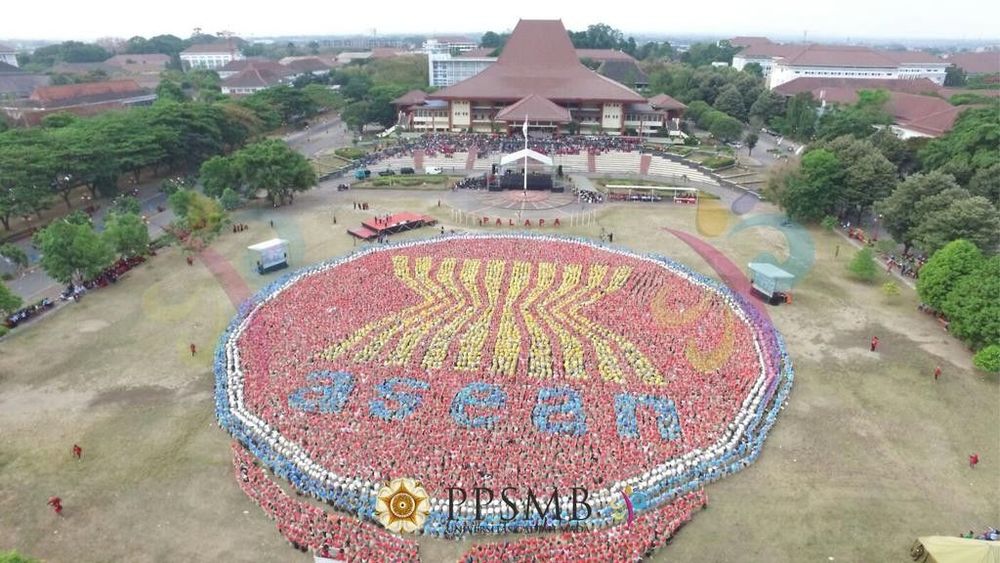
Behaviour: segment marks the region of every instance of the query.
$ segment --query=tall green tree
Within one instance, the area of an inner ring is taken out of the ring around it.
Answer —
[[[341,118],[348,128],[358,132],[362,132],[364,126],[366,125],[369,114],[369,106],[368,102],[359,101],[348,104],[341,113]]]
[[[741,93],[733,83],[721,90],[715,101],[714,108],[741,121],[745,121],[747,117],[747,113]]]
[[[990,201],[995,203],[1000,204],[1000,159],[998,162],[992,165],[978,169],[973,175],[969,182],[968,188],[972,194],[984,197]]]
[[[130,214],[141,215],[141,205],[139,201],[136,197],[129,195],[123,195],[116,198],[112,203],[111,213],[124,214]]]
[[[741,49],[733,46],[726,41],[722,41],[717,43],[695,43],[690,46],[688,50],[681,55],[681,61],[696,67],[709,65],[713,62],[724,62],[731,65],[733,56]]]
[[[183,102],[187,99],[180,85],[170,80],[162,80],[156,88],[157,101]]]
[[[973,359],[974,365],[981,370],[993,373],[1000,372],[1000,344],[991,344],[984,347],[976,353]]]
[[[748,156],[752,154],[752,150],[757,144],[759,140],[758,134],[752,131],[748,132],[744,138],[744,143],[746,144],[748,151]]]
[[[763,78],[763,69],[760,63],[754,62],[745,64],[742,71],[753,75],[758,77]]]
[[[966,184],[980,169],[992,167],[997,161],[997,146],[1000,146],[1000,121],[995,108],[975,108],[965,110],[960,114],[951,131],[927,144],[921,152],[920,157],[925,171],[938,170],[953,175],[960,184]]]
[[[111,246],[96,233],[91,225],[75,223],[68,220],[57,220],[34,235],[34,244],[40,249],[42,256],[40,262],[43,269],[50,277],[62,283],[72,282],[78,284],[96,277],[114,261],[114,254]]]
[[[984,251],[995,252],[1000,242],[1000,214],[992,202],[980,196],[954,197],[944,206],[926,214],[924,220],[914,229],[913,236],[916,243],[924,252],[933,252],[954,240],[965,239],[971,242]]]
[[[898,172],[896,166],[891,162],[868,140],[860,140],[852,136],[842,136],[821,145],[835,154],[844,168],[843,184],[838,201],[838,206],[843,216],[856,223],[874,203],[887,197],[893,190],[898,180]]]
[[[963,197],[961,192],[955,191],[961,189],[952,176],[938,172],[932,172],[927,174],[913,174],[897,185],[889,196],[879,204],[879,211],[884,215],[883,223],[895,240],[904,244],[904,249],[908,251],[915,238],[915,229],[924,222],[928,214],[939,210],[939,205],[935,203],[931,205],[921,205],[921,201],[929,197],[946,192],[953,195],[947,197],[942,203],[946,205],[951,197]]]
[[[843,173],[841,164],[833,153],[825,149],[817,149],[808,152],[803,156],[799,173],[788,175],[785,179],[786,184],[780,191],[781,196],[779,203],[792,219],[803,222],[817,222],[830,212],[838,199]]]
[[[730,142],[740,138],[743,128],[742,123],[737,119],[725,114],[723,114],[712,121],[709,130],[714,137],[724,142]]]
[[[294,193],[307,190],[316,184],[317,180],[314,169],[302,155],[280,140],[267,140],[249,145],[232,156],[237,168],[240,172],[245,187],[251,193],[263,190],[267,192],[268,199],[274,204],[284,204],[293,202]]]
[[[752,104],[749,109],[749,117],[759,119],[762,124],[770,124],[772,119],[782,114],[785,104],[784,98],[773,91],[765,89],[760,93]]]
[[[480,47],[487,48],[500,48],[504,45],[509,34],[499,34],[492,31],[488,31],[480,38]]]
[[[955,65],[950,65],[946,70],[944,85],[950,87],[961,87],[966,85],[966,75],[965,71]]]
[[[0,246],[0,257],[7,259],[19,270],[26,268],[29,264],[29,259],[26,253],[22,248],[12,243],[6,243],[1,245]]]
[[[867,247],[863,247],[857,251],[854,257],[849,263],[847,267],[853,277],[861,281],[870,282],[874,281],[877,275],[877,268],[873,253],[871,249]]]
[[[776,126],[781,133],[790,137],[805,140],[811,138],[815,131],[817,120],[817,115],[816,111],[818,104],[813,98],[810,92],[796,94],[788,100],[785,107],[785,116],[775,120]]]
[[[976,349],[992,344],[1000,344],[1000,266],[1000,256],[994,256],[989,259],[980,261],[972,271],[960,277],[944,300],[941,309],[949,320],[949,331]]]
[[[234,188],[239,191],[241,182],[241,173],[233,158],[219,156],[215,156],[204,162],[200,169],[200,180],[204,187],[205,194],[214,197],[220,197],[224,190]]]
[[[21,298],[10,290],[3,282],[0,282],[0,317],[5,317],[16,311],[22,306],[23,302]]]
[[[148,252],[150,239],[147,226],[137,214],[129,213],[123,214],[111,213],[105,222],[104,237],[116,252],[123,257],[130,257],[143,255]]]
[[[941,310],[946,300],[960,279],[970,274],[978,268],[983,261],[982,252],[971,242],[964,240],[955,240],[934,253],[921,270],[916,286],[918,294],[923,302],[936,309]]]

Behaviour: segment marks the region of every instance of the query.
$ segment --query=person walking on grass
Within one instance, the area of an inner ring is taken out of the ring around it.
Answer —
[[[879,344],[879,340],[877,336],[872,336],[870,343],[870,351],[872,352],[876,352]]]
[[[934,380],[937,381],[942,372],[940,365],[937,365],[934,371]]]

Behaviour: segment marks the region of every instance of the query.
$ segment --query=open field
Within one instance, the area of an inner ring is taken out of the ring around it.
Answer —
[[[91,294],[0,341],[0,550],[13,548],[48,561],[309,561],[291,549],[264,514],[240,491],[232,473],[228,435],[215,424],[211,359],[216,340],[235,310],[219,283],[199,260],[189,267],[178,249],[167,249],[112,287]],[[767,309],[786,341],[797,372],[790,399],[754,466],[707,487],[710,503],[653,560],[690,561],[904,561],[917,535],[953,535],[1000,522],[1000,396],[997,378],[972,370],[970,354],[932,319],[919,313],[910,288],[890,303],[875,284],[867,286],[847,280],[844,268],[853,251],[845,240],[817,229],[809,231],[816,250],[816,264],[794,291],[794,305]],[[274,278],[257,276],[245,246],[276,236],[289,240],[292,265],[302,266],[349,251],[356,243],[344,230],[373,215],[406,210],[437,216],[449,229],[447,209],[435,205],[440,195],[384,189],[364,191],[370,211],[353,211],[351,203],[361,196],[327,187],[297,196],[293,207],[238,210],[232,220],[250,225],[245,233],[224,233],[213,245],[255,290]],[[596,224],[558,232],[597,238],[602,228],[614,233],[615,245],[667,255],[709,276],[712,268],[664,227],[697,233],[741,266],[766,251],[783,260],[789,251],[785,239],[774,229],[755,227],[716,237],[699,234],[695,207],[605,204]],[[454,560],[468,545],[422,539],[423,560]],[[715,213],[713,232],[728,232],[740,218]],[[44,505],[50,495],[61,495],[66,509],[61,519]],[[878,355],[868,352],[868,339],[876,333],[882,342]],[[438,231],[424,228],[394,238],[433,236]],[[968,467],[967,456],[975,450],[982,461],[974,471]],[[74,442],[84,447],[82,461],[69,456]],[[938,363],[945,370],[939,382],[931,374]]]

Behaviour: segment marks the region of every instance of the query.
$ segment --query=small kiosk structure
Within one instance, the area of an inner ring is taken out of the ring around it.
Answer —
[[[770,304],[775,305],[782,303],[791,303],[791,284],[796,276],[770,263],[748,263],[750,280],[752,288],[763,296]]]
[[[255,265],[257,272],[261,275],[288,267],[287,258],[287,240],[276,238],[249,246],[247,249],[254,253]]]

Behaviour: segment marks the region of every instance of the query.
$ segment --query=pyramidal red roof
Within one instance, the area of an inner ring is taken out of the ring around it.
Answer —
[[[520,20],[512,33],[497,62],[476,75],[430,96],[431,98],[456,100],[483,99],[502,101],[520,100],[534,94],[552,101],[579,101],[583,100],[629,102],[644,102],[644,98],[625,86],[598,74],[581,64],[565,28],[560,20]]]
[[[522,122],[526,119],[530,121],[547,121],[559,123],[569,123],[572,119],[570,111],[540,96],[532,94],[505,108],[496,115],[496,121],[513,122]]]

